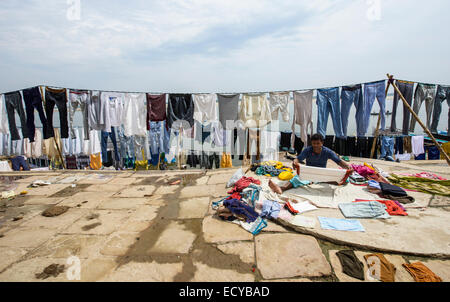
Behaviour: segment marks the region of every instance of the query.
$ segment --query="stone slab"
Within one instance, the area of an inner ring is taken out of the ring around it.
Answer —
[[[96,208],[101,202],[114,194],[110,192],[103,192],[101,195],[97,192],[79,192],[69,197],[64,198],[59,205],[72,207],[92,209]]]
[[[107,184],[96,185],[94,184],[84,189],[84,191],[89,192],[96,192],[100,194],[100,196],[105,192],[111,192],[115,193],[120,191],[126,188],[127,186],[124,185],[112,184],[107,183]]]
[[[154,194],[157,195],[161,195],[172,194],[179,190],[179,186],[177,185],[172,185],[168,186],[161,186],[157,188]]]
[[[104,245],[101,249],[100,253],[103,255],[112,256],[120,256],[125,254],[136,241],[137,236],[136,233],[116,232],[109,236]]]
[[[0,272],[4,270],[6,268],[13,263],[17,261],[22,257],[29,251],[28,249],[11,247],[0,247],[0,256],[1,254],[0,261]]]
[[[135,184],[138,182],[137,178],[131,177],[125,177],[119,176],[121,177],[116,177],[112,179],[112,180],[107,183],[110,185],[115,185],[128,186],[134,184]]]
[[[447,239],[450,238],[450,230],[448,227],[448,221],[450,221],[450,212],[437,208],[427,208],[426,210],[416,209],[408,209],[409,216],[393,216],[389,219],[359,219],[366,232],[352,232],[332,230],[323,230],[318,222],[314,228],[307,228],[294,225],[282,220],[278,220],[282,223],[301,233],[315,235],[319,235],[324,238],[328,238],[339,244],[354,246],[358,248],[364,248],[370,250],[375,250],[380,249],[388,253],[410,253],[418,255],[431,256],[450,256],[450,246]],[[345,218],[339,210],[331,209],[320,209],[302,214],[307,217],[312,217],[316,219],[319,216],[337,218]]]
[[[191,281],[196,282],[255,282],[255,277],[251,274],[245,274],[239,273],[233,270],[225,269],[221,269],[210,267],[200,262],[193,262],[196,269],[194,276]]]
[[[229,181],[233,174],[228,173],[225,173],[221,174],[217,174],[211,175],[208,181],[208,185],[222,184],[226,184]]]
[[[210,202],[210,198],[208,197],[197,197],[199,198],[194,198],[186,200],[183,200],[179,202],[179,214],[178,218],[180,219],[184,219],[203,218],[206,214],[207,213]]]
[[[258,267],[264,279],[274,279],[298,277],[319,277],[331,275],[331,268],[321,250],[317,241],[314,237],[296,234],[260,234],[255,238],[256,250],[256,254]]]
[[[182,223],[178,221],[172,221],[161,234],[155,244],[152,248],[150,248],[149,252],[154,253],[164,253],[183,254],[187,254],[192,246],[193,243],[196,238],[196,234],[191,231],[186,229]]]
[[[129,218],[133,211],[119,210],[93,210],[88,213],[82,217],[70,226],[61,232],[65,234],[81,234],[104,235],[108,235],[120,228],[123,224]],[[88,219],[92,215],[96,215],[100,215],[96,218],[92,219]]]
[[[56,277],[52,276],[44,280],[42,279],[37,279],[35,275],[42,272],[48,266],[52,264],[66,265],[66,259],[57,259],[41,257],[39,258],[35,258],[24,260],[14,264],[2,273],[0,275],[0,282],[68,282],[66,271],[60,274]]]
[[[212,216],[208,216],[203,219],[202,229],[205,242],[216,243],[223,243],[233,241],[244,241],[253,240],[253,235],[242,228],[242,227],[231,222],[223,221],[218,218]]]
[[[59,230],[64,228],[72,224],[81,217],[87,213],[87,210],[85,209],[70,208],[69,210],[62,214],[58,216],[50,217],[46,217],[41,215],[37,215],[29,220],[25,222],[20,226],[27,227]]]
[[[70,184],[49,184],[51,185],[37,187],[35,188],[27,188],[28,194],[26,195],[31,196],[37,195],[42,196],[49,196],[54,194],[70,186]]]
[[[242,262],[248,263],[252,264],[255,263],[255,252],[254,243],[252,242],[231,242],[226,244],[218,245],[217,248],[226,254],[238,255],[240,258]]]
[[[24,201],[24,204],[27,205],[53,205],[57,204],[65,198],[61,197],[57,197],[53,198],[48,197],[36,196],[29,196],[31,197],[27,197],[26,201]]]
[[[145,198],[138,198],[110,197],[112,198],[107,198],[102,200],[98,206],[98,209],[110,209],[114,210],[127,209],[135,209],[140,206],[145,204],[148,200]]]
[[[99,281],[108,282],[172,282],[177,274],[181,273],[183,267],[183,263],[166,263],[162,264],[155,262],[145,263],[141,263],[131,262],[119,267],[104,278]]]
[[[183,199],[186,198],[203,197],[212,195],[214,192],[214,186],[203,185],[200,185],[196,186],[187,186],[181,189],[180,193],[179,198]]]
[[[100,249],[106,240],[106,236],[86,235],[80,235],[76,234],[74,235],[58,235],[53,238],[29,253],[28,257],[62,258],[66,259],[71,256],[76,256],[83,259],[92,258],[98,256]]]
[[[51,238],[56,234],[56,230],[38,228],[24,227],[19,227],[5,233],[4,237],[0,238],[0,247],[6,247],[29,248],[34,248],[38,246]]]
[[[129,187],[120,191],[115,194],[114,193],[114,197],[133,198],[140,198],[147,197],[151,196],[154,192],[155,190],[155,186],[149,185],[144,185],[142,186],[135,186]]]

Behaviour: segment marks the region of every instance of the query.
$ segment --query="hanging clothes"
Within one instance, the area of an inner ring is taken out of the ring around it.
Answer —
[[[107,148],[108,138],[110,138],[113,144],[114,152],[114,159],[117,164],[120,160],[119,152],[116,137],[115,127],[111,127],[110,132],[102,131],[101,132],[101,148],[102,164],[106,166],[107,161],[108,163]]]
[[[380,126],[380,130],[383,131],[385,130],[386,120],[386,95],[385,91],[386,87],[385,80],[364,84],[364,101],[365,105],[364,112],[364,127],[361,131],[360,136],[365,136],[368,130],[370,122],[370,116],[375,99],[376,98],[380,107],[381,122]]]
[[[239,118],[239,104],[240,94],[234,94],[228,95],[222,94],[218,94],[219,112],[219,119],[221,124],[224,129],[231,129],[235,128],[235,123]],[[229,121],[230,125],[227,125],[227,121]]]
[[[303,92],[297,92],[297,91],[293,93],[294,97],[294,112],[292,128],[291,141],[291,149],[294,149],[295,143],[295,125],[300,125],[301,129],[300,133],[301,139],[304,144],[307,144],[308,130],[310,126],[311,136],[313,132],[312,110],[313,94],[313,90]],[[302,150],[296,150],[299,152]]]
[[[124,132],[125,136],[146,136],[147,134],[146,116],[147,114],[145,102],[146,100],[146,95],[143,93],[125,93],[125,102],[123,112],[123,118]]]
[[[426,124],[428,129],[431,129],[432,116],[433,108],[436,92],[436,85],[418,83],[415,91],[414,98],[414,102],[413,111],[418,115],[420,111],[422,105],[425,100],[425,106],[427,118]],[[415,132],[416,119],[412,117],[410,125],[410,132]]]
[[[194,94],[193,96],[194,110],[193,119],[201,123],[208,121],[214,121],[218,119],[217,111],[216,106],[217,94]]]
[[[341,264],[344,273],[351,277],[361,280],[364,280],[364,266],[362,262],[357,258],[353,250],[342,250],[335,253],[338,258]]]
[[[0,133],[8,133],[9,130],[7,124],[7,120],[6,107],[5,103],[4,96],[3,94],[0,94]]]
[[[74,116],[79,106],[80,108],[83,119],[83,125],[84,137],[89,140],[89,130],[90,132],[89,123],[89,112],[88,108],[89,104],[89,99],[90,95],[89,91],[77,90],[69,89],[69,123],[71,134],[72,139],[76,139],[77,135],[75,129],[73,125]]]
[[[21,140],[20,136],[18,132],[16,124],[15,111],[17,111],[20,119],[21,124],[22,138],[29,137],[27,124],[26,123],[26,118],[25,113],[22,102],[22,96],[19,91],[8,93],[4,94],[5,100],[6,110],[8,119],[9,127],[9,132],[11,136],[11,141]]]
[[[27,125],[30,142],[34,142],[35,133],[36,129],[34,119],[35,119],[34,110],[37,109],[43,129],[44,139],[51,137],[51,130],[49,133],[48,122],[44,111],[42,97],[40,87],[33,87],[22,91],[26,110],[27,120]]]
[[[106,120],[103,124],[108,125],[102,129],[102,131],[111,132],[111,127],[119,127],[123,124],[124,108],[124,102],[125,102],[123,93],[107,92],[101,92],[101,102],[104,106],[108,108],[105,116]]]
[[[90,91],[90,96],[88,99],[88,113],[89,123],[90,129],[95,130],[102,130],[104,131],[110,129],[111,125],[107,123],[109,120],[109,113],[108,102],[101,102],[101,91]],[[89,136],[85,135],[85,139]]]
[[[331,114],[335,136],[339,138],[343,138],[341,115],[340,105],[339,88],[331,88],[327,89],[317,89],[317,100],[316,98],[317,105],[318,118],[317,127],[317,132],[321,134],[325,138],[326,136],[327,126],[329,115]]]
[[[396,85],[401,93],[404,97],[408,104],[411,106],[412,104],[414,86],[414,82],[409,82],[405,81],[397,80]],[[410,122],[410,118],[411,114],[409,110],[401,100],[403,107],[403,124],[402,133],[407,136],[409,132]],[[394,132],[396,131],[396,118],[397,110],[399,99],[399,95],[396,90],[394,94],[393,106],[393,110],[391,120],[391,131]]]
[[[273,92],[269,93],[269,106],[272,120],[278,120],[279,112],[280,114],[281,112],[283,121],[288,122],[289,120],[289,113],[288,108],[290,97],[290,92]]]
[[[166,94],[154,95],[148,94],[146,95],[147,99],[147,121],[146,119],[147,130],[150,130],[149,125],[150,122],[156,122],[165,121],[166,119]]]
[[[54,89],[49,87],[45,87],[45,110],[47,121],[47,125],[49,133],[49,137],[54,137],[53,119],[53,115],[55,104],[58,109],[60,124],[60,132],[61,138],[69,138],[68,123],[67,96],[67,92],[65,88],[61,89]]]
[[[262,131],[261,132],[261,137],[260,148],[262,151],[262,156],[264,161],[273,160],[278,161],[279,159],[279,151],[280,139],[281,137],[280,132],[268,131],[264,130]]]
[[[434,102],[433,115],[433,119],[430,131],[431,130],[432,133],[437,133],[437,128],[439,123],[440,117],[442,110],[442,102],[447,99],[447,104],[449,104],[450,106],[450,86],[438,85],[436,96]],[[449,105],[448,120],[448,131],[450,131],[450,107]]]
[[[412,153],[416,156],[425,153],[424,144],[424,136],[412,136],[411,139]]]
[[[243,94],[241,103],[240,114],[240,118],[245,124],[245,128],[258,128],[263,127],[270,123],[271,121],[270,111],[266,94],[262,93],[263,94]]]
[[[40,130],[36,128],[35,133],[34,141],[32,143],[28,138],[24,139],[24,144],[23,149],[24,147],[24,153],[27,158],[38,158],[42,156],[42,135]]]
[[[167,117],[168,127],[172,128],[173,123],[177,121],[184,121],[189,124],[184,126],[193,127],[194,123],[194,105],[191,94],[170,94],[167,109]]]
[[[357,129],[357,137],[365,136],[364,129],[365,120],[364,111],[364,102],[362,89],[362,85],[358,83],[358,85],[342,87],[341,98],[341,113],[342,129],[344,137],[347,137],[348,120],[352,104],[354,104],[356,111],[355,117]]]

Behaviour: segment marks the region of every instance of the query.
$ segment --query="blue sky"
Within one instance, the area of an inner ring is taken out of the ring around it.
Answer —
[[[1,0],[0,8],[0,91],[4,92],[42,84],[66,87],[108,90],[167,92],[232,92],[288,90],[327,87],[383,79],[388,72],[399,78],[450,85],[450,42],[448,38],[448,16],[450,0],[430,0],[425,3],[418,0],[295,0],[277,1],[255,0],[172,0],[150,1],[132,0],[126,1],[80,0],[80,20],[68,20],[67,11],[74,6],[66,0]],[[375,9],[380,2],[379,19],[374,20],[369,13]]]

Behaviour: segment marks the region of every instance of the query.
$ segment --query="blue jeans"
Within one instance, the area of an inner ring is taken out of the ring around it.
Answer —
[[[435,97],[433,113],[433,118],[431,128],[431,132],[436,133],[437,133],[437,129],[440,117],[442,110],[442,102],[447,99],[447,104],[448,104],[450,108],[450,86],[447,86],[439,85],[437,89],[436,97]],[[449,107],[448,118],[448,131],[450,131],[450,109]]]
[[[394,153],[394,138],[392,137],[383,136],[382,138],[381,136],[381,154],[380,158],[382,159],[387,157],[390,156],[392,157]]]
[[[384,80],[382,81],[366,84],[365,83],[364,96],[365,108],[364,117],[365,125],[362,131],[364,134],[360,136],[365,136],[367,132],[369,127],[370,117],[371,111],[376,97],[380,106],[381,114],[381,125],[380,130],[383,131],[385,130],[386,118],[385,112],[386,102],[386,97],[385,93],[386,85]]]
[[[159,154],[163,152],[167,154],[169,151],[170,132],[166,128],[166,121],[154,122],[150,121],[149,124],[150,129],[149,134],[149,140],[150,154],[153,155]]]
[[[364,108],[364,102],[361,85],[357,85],[353,86],[347,86],[342,88],[341,97],[341,111],[342,129],[344,137],[347,137],[348,120],[352,104],[354,104],[356,111],[355,117],[357,126],[357,136],[360,137],[365,136],[365,132],[364,134],[363,131],[365,123]]]
[[[116,138],[115,129],[114,127],[111,127],[111,132],[109,132],[101,131],[101,148],[102,162],[105,163],[107,162],[107,147],[108,137],[111,138],[114,148],[114,154],[116,162],[119,162],[119,156]]]
[[[332,88],[328,89],[317,89],[317,99],[318,115],[317,132],[321,134],[325,139],[327,129],[328,117],[331,112],[331,114],[334,130],[336,137],[340,138],[344,137],[342,130],[341,113],[340,109],[339,96],[339,88]]]

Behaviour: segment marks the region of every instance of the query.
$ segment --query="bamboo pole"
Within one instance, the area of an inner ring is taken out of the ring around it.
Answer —
[[[419,117],[413,110],[406,100],[403,95],[393,81],[392,84],[394,88],[402,100],[404,105],[411,113],[416,120],[432,140],[436,146],[444,156],[448,164],[449,166],[450,164],[450,158],[439,143],[436,140],[429,129],[426,126],[420,119]],[[389,79],[391,77],[388,73],[387,75]]]
[[[372,145],[370,158],[373,158],[375,150],[376,144],[379,134],[379,129],[381,121],[381,107],[379,113],[378,118],[375,135],[374,140]],[[385,92],[385,97],[386,99],[387,95],[390,85],[391,81],[393,81],[393,77],[392,75],[389,79]]]

